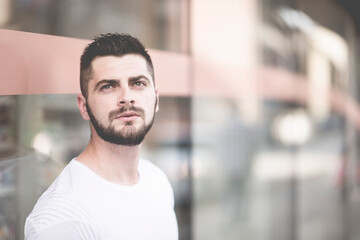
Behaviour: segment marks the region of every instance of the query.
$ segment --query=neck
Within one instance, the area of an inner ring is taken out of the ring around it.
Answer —
[[[135,184],[139,181],[138,168],[139,161],[140,145],[134,146],[126,146],[113,144],[105,141],[93,133],[91,139],[85,150],[75,159],[88,167],[97,174],[108,181],[122,185],[130,186]]]

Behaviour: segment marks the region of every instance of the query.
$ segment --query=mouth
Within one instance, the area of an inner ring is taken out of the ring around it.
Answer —
[[[140,115],[135,112],[126,112],[124,113],[123,113],[115,118],[116,119],[120,119],[126,121],[132,121],[139,117],[139,116]]]

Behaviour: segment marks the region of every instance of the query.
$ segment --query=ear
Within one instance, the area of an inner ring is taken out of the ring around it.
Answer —
[[[88,120],[90,119],[87,111],[86,105],[86,101],[85,97],[81,94],[80,93],[77,97],[77,102],[79,110],[81,115],[84,120]]]
[[[155,91],[156,97],[156,101],[155,112],[158,112],[159,110],[159,96],[158,89],[157,86]]]

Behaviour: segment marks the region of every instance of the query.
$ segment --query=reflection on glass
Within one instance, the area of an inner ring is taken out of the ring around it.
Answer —
[[[22,239],[24,223],[26,218],[32,209],[37,199],[48,187],[67,163],[81,152],[89,141],[90,133],[88,123],[82,119],[77,108],[76,95],[27,95],[25,96],[0,96],[0,103],[0,198],[0,239]],[[157,119],[144,144],[143,157],[152,160],[166,172],[173,186],[176,204],[175,209],[179,223],[180,239],[189,239],[190,229],[190,185],[188,168],[189,164],[189,114],[190,110],[188,98],[160,98],[162,109],[156,117]],[[170,130],[163,135],[165,127]]]
[[[276,119],[273,127],[274,135],[276,139],[284,144],[289,146],[294,145],[301,145],[305,143],[311,136],[312,132],[311,126],[311,122],[306,112],[301,109],[297,109],[286,113],[280,116]]]
[[[101,33],[111,32],[128,33],[137,37],[149,48],[168,50],[179,52],[188,52],[187,33],[187,1],[167,0],[142,0],[122,1],[114,0],[92,1],[78,1],[66,0],[56,1],[44,0],[40,1],[28,0],[2,0],[0,3],[0,28],[55,35],[87,39],[90,39]]]
[[[354,74],[351,66],[355,51],[351,42],[355,33],[346,14],[331,1],[279,0],[265,1],[224,1],[216,8],[218,1],[135,0],[131,1],[108,0],[104,1],[65,1],[2,0],[0,4],[0,24],[2,28],[89,39],[98,33],[107,31],[128,32],[144,40],[145,45],[151,48],[189,53],[188,39],[189,5],[192,12],[192,48],[193,72],[188,74],[193,81],[193,97],[165,97],[160,100],[160,110],[152,130],[147,137],[142,154],[165,170],[173,185],[176,201],[176,211],[180,228],[180,239],[230,240],[234,239],[265,240],[298,240],[359,239],[357,224],[360,218],[359,205],[360,168],[358,147],[359,143],[360,116],[359,105],[352,97],[357,93]],[[37,198],[69,160],[83,149],[89,138],[88,126],[79,116],[74,95],[34,95],[30,96],[0,96],[0,239],[21,239],[24,220]],[[306,119],[295,114],[279,125],[279,119],[295,110],[306,114]],[[301,143],[291,147],[278,138],[288,141],[301,136]],[[251,71],[238,70],[245,66],[252,66]],[[196,94],[206,92],[208,86],[211,94],[202,96]],[[258,19],[250,14],[259,11],[261,15]],[[292,183],[297,180],[296,189]],[[331,10],[333,14],[324,14]]]
[[[224,77],[218,87],[228,84],[235,88],[240,96],[224,98],[221,94],[208,97],[193,97],[192,114],[194,203],[194,239],[211,239],[292,240],[299,239],[314,240],[358,238],[357,230],[351,228],[351,223],[357,222],[360,216],[357,210],[360,201],[350,200],[353,195],[359,196],[359,185],[353,184],[358,181],[358,124],[359,104],[351,100],[353,91],[349,86],[351,72],[349,61],[351,57],[351,45],[346,35],[339,35],[339,29],[329,29],[331,19],[318,15],[328,7],[334,9],[332,2],[314,4],[307,1],[291,1],[275,0],[262,2],[259,47],[261,62],[257,67],[259,79],[251,75],[238,78],[238,82],[251,81],[256,82],[261,91],[246,86],[245,91]],[[259,106],[248,105],[245,112],[243,107],[247,95],[259,96]],[[259,112],[258,121],[247,121],[247,113]],[[349,17],[336,10],[337,18],[345,20]],[[342,24],[343,28],[349,29],[347,25]],[[297,10],[293,5],[302,7]],[[316,5],[316,11],[311,8]]]

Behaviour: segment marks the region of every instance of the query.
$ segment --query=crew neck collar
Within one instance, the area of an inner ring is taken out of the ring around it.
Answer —
[[[69,163],[72,163],[90,175],[96,180],[101,183],[107,185],[107,186],[116,188],[124,190],[130,190],[138,188],[142,184],[143,180],[143,174],[141,170],[141,158],[139,161],[138,172],[139,178],[137,183],[133,185],[127,186],[128,185],[123,185],[116,183],[110,181],[102,177],[89,168],[89,167],[82,163],[76,160],[76,158],[75,158]]]

